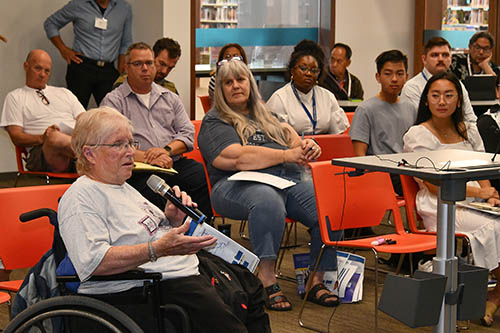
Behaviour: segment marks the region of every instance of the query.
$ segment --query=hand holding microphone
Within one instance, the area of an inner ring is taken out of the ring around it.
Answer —
[[[194,207],[190,207],[183,204],[181,199],[177,197],[169,185],[167,185],[163,179],[155,175],[151,175],[147,181],[148,187],[154,192],[160,195],[169,201],[188,216],[196,223],[200,224],[206,221],[207,217],[201,211]]]

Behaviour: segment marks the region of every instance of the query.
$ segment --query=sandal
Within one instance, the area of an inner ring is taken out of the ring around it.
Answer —
[[[339,305],[340,303],[339,297],[333,294],[332,294],[330,290],[326,288],[324,284],[322,283],[318,283],[310,289],[306,300],[316,304],[327,307],[334,307]],[[328,292],[329,293],[325,293],[318,297],[316,297],[317,293],[323,290],[327,290]],[[328,301],[326,300],[330,298],[335,298],[335,300],[333,301]]]
[[[270,310],[279,311],[291,311],[292,309],[292,305],[290,301],[282,294],[271,297],[271,295],[281,292],[281,289],[278,283],[276,283],[272,285],[265,288],[265,290],[267,297],[265,303],[266,308]],[[275,307],[275,305],[280,303],[284,303],[286,302],[290,304],[290,305],[286,307]]]
[[[486,301],[486,307],[485,314],[483,318],[481,318],[481,322],[483,326],[491,327],[493,323],[494,319],[493,320],[494,315],[498,308],[498,305],[490,301]]]

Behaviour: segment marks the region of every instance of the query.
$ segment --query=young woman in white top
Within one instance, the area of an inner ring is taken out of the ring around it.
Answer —
[[[463,94],[460,83],[453,73],[443,73],[433,76],[427,83],[420,100],[416,125],[410,128],[404,137],[404,150],[408,152],[450,149],[460,149],[478,151],[484,151],[483,143],[475,125],[463,121]],[[458,207],[456,208],[455,227],[457,232],[466,233],[470,240],[475,265],[488,268],[496,277],[500,281],[500,269],[498,264],[500,260],[500,221],[496,216]],[[430,231],[436,231],[437,207],[437,186],[421,180],[417,179],[420,188],[416,199],[417,211],[423,219],[426,228]],[[500,205],[499,194],[491,185],[488,180],[468,181],[466,191],[467,200],[482,200],[487,202],[491,205]],[[481,320],[484,325],[491,326],[494,314],[500,304],[500,283],[498,283],[494,290],[489,292],[485,316]]]

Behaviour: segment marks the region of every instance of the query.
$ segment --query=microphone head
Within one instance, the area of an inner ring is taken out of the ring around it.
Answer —
[[[163,179],[158,176],[153,174],[149,178],[146,183],[147,183],[147,185],[153,192],[161,194],[162,193],[162,189],[166,188],[168,191],[169,187]]]

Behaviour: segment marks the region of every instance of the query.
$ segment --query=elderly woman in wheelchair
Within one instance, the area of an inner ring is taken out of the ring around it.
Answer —
[[[126,183],[132,172],[136,145],[133,139],[130,121],[114,109],[101,107],[82,114],[78,119],[72,137],[72,145],[77,158],[77,170],[81,176],[65,193],[60,201],[58,216],[61,235],[81,283],[78,289],[78,294],[125,295],[135,295],[144,283],[139,281],[88,281],[93,275],[111,275],[137,268],[150,272],[158,272],[162,274],[160,285],[160,305],[167,301],[179,305],[188,313],[192,330],[196,332],[214,331],[215,327],[222,332],[247,332],[245,326],[219,297],[211,284],[199,275],[196,252],[215,243],[216,239],[210,236],[194,237],[184,235],[190,224],[182,222],[185,215],[169,202],[162,211],[142,197],[138,192]],[[148,310],[142,306],[133,304],[125,312],[146,331],[154,331],[153,323],[148,318]],[[187,194],[174,186],[175,193],[187,206],[196,206]]]

